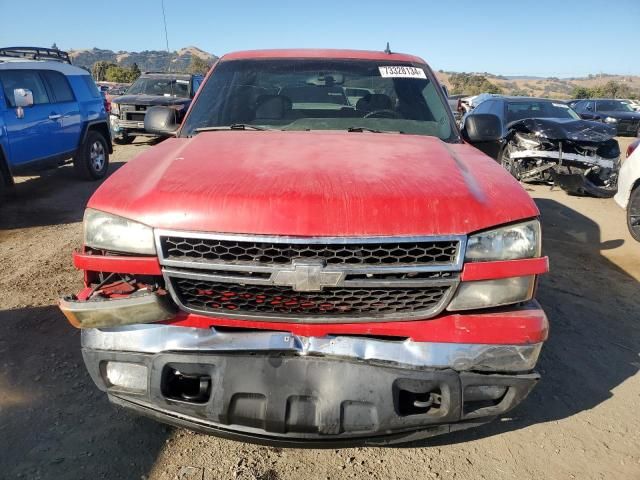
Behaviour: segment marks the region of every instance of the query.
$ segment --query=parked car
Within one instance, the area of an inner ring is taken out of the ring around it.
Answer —
[[[580,102],[584,100],[585,99],[572,99],[565,102],[568,106],[575,110],[575,106]]]
[[[631,106],[628,101],[613,99],[588,99],[578,102],[574,107],[577,113],[584,119],[601,121],[609,124],[615,127],[618,136],[640,136],[640,112],[636,112]]]
[[[620,170],[619,189],[614,199],[620,207],[626,210],[627,214],[627,223],[629,231],[635,240],[640,241],[640,149],[636,147],[640,144],[640,138],[630,145],[627,151],[628,157],[624,162]]]
[[[522,181],[553,182],[569,193],[580,195],[591,195],[599,197],[611,197],[616,193],[620,154],[618,142],[614,139],[616,132],[614,128],[603,123],[582,120],[568,105],[551,100],[522,97],[495,97],[481,103],[465,117],[463,134],[481,129],[483,141],[476,144],[478,148],[496,160],[517,179]],[[474,123],[468,124],[473,117]]]
[[[484,423],[520,404],[539,379],[534,367],[548,331],[547,317],[533,298],[538,275],[548,271],[548,259],[541,256],[539,211],[522,186],[488,156],[462,142],[442,90],[428,65],[418,57],[396,53],[329,50],[274,50],[228,54],[217,63],[180,126],[171,107],[152,107],[146,111],[145,126],[150,133],[174,136],[139,155],[116,172],[92,195],[85,213],[83,250],[74,254],[74,264],[85,272],[86,287],[78,294],[61,299],[60,307],[71,323],[81,329],[84,361],[95,383],[116,404],[166,422],[228,437],[286,445],[384,444],[416,439]],[[375,91],[346,106],[342,87],[369,84]],[[470,130],[469,141],[483,139]]]
[[[459,124],[465,111],[465,110],[462,104],[462,99],[466,96],[462,94],[456,94],[454,95],[447,95],[448,104],[452,111],[456,124]]]
[[[31,174],[71,162],[82,178],[97,180],[106,177],[112,147],[104,101],[88,72],[61,60],[63,52],[53,49],[50,60],[46,55],[48,49],[34,48],[34,52],[29,56],[29,47],[20,47],[15,54],[11,48],[0,49],[0,173],[0,188],[13,185],[13,176]]]
[[[144,128],[144,122],[146,111],[150,106],[169,106],[175,110],[179,122],[183,118],[199,86],[203,79],[203,75],[178,74],[145,72],[130,86],[125,95],[112,99],[111,124],[115,142],[121,144],[129,144],[138,136],[151,136]]]

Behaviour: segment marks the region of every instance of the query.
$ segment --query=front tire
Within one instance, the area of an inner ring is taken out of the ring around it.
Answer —
[[[630,196],[629,202],[627,206],[627,224],[630,233],[635,240],[640,242],[640,185],[635,187]]]
[[[78,175],[82,178],[88,180],[98,180],[104,178],[108,172],[109,160],[108,145],[103,135],[99,131],[92,130],[87,133],[86,138],[79,151],[74,158],[74,167]]]
[[[520,180],[521,174],[520,170],[514,161],[510,158],[509,153],[509,146],[507,143],[501,151],[499,155],[499,161],[502,167],[510,173],[516,180]]]

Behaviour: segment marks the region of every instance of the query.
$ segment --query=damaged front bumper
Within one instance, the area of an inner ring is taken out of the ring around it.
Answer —
[[[537,165],[519,174],[519,179],[523,181],[532,180],[541,180],[545,172],[550,171],[553,182],[568,193],[606,198],[614,196],[617,191],[617,181],[619,169],[619,158],[612,159],[594,155],[584,155],[559,151],[531,150],[510,151],[509,156],[512,161],[527,160],[537,160]]]
[[[223,436],[270,444],[320,446],[347,444],[380,444],[409,441],[484,423],[514,407],[529,393],[539,378],[533,371],[543,343],[526,345],[472,344],[384,340],[354,336],[303,337],[286,332],[262,331],[225,331],[154,324],[82,331],[83,356],[88,369],[97,386],[107,393],[112,402],[165,422]]]
[[[518,180],[552,182],[571,194],[601,197],[611,197],[616,194],[620,162],[620,151],[618,143],[615,138],[615,129],[607,125],[581,120],[564,121],[559,119],[543,118],[529,118],[510,123],[508,140],[502,155],[502,163]]]

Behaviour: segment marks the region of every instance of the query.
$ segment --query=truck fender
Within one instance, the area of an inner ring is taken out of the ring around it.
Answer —
[[[83,127],[82,132],[78,146],[79,149],[84,143],[87,135],[90,130],[96,130],[103,134],[107,142],[109,154],[113,154],[113,149],[111,136],[109,126],[105,120],[98,120],[94,121],[86,122]]]

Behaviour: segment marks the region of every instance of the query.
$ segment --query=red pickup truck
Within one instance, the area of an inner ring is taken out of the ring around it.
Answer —
[[[228,437],[270,444],[320,446],[404,442],[485,423],[521,403],[539,379],[534,367],[548,332],[548,321],[534,297],[538,275],[548,271],[547,257],[542,257],[539,213],[532,199],[505,170],[470,144],[498,135],[491,115],[479,116],[459,133],[442,90],[426,62],[414,56],[384,52],[328,50],[245,51],[224,56],[213,67],[180,126],[170,107],[153,107],[146,112],[146,129],[173,137],[139,155],[112,175],[92,196],[85,212],[83,250],[74,253],[75,266],[85,272],[86,289],[59,302],[69,322],[82,329],[82,354],[92,378],[114,403],[168,423]]]

